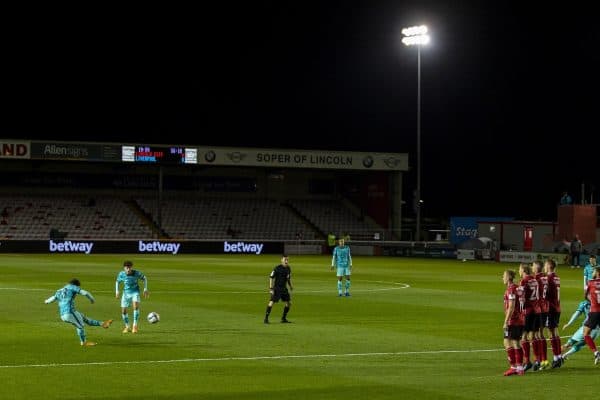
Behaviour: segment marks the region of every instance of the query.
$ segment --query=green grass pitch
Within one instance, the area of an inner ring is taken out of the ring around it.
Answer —
[[[334,273],[329,270],[330,256],[290,256],[293,283],[292,308],[288,316],[293,324],[279,324],[283,303],[274,304],[270,325],[262,324],[268,296],[268,275],[281,258],[276,255],[129,256],[117,255],[0,255],[0,399],[327,399],[506,399],[508,391],[521,398],[558,397],[582,398],[596,395],[599,370],[587,348],[574,355],[562,368],[510,377],[501,376],[508,364],[502,346],[502,270],[518,266],[511,264],[377,257],[355,257],[351,298],[338,298]],[[139,335],[121,334],[120,305],[114,294],[114,280],[126,258],[149,277],[151,297],[142,301],[142,318]],[[75,276],[96,298],[95,305],[78,295],[77,308],[91,318],[116,320],[111,328],[86,327],[88,339],[98,343],[97,347],[81,348],[74,327],[59,320],[56,304],[44,305],[43,300]],[[564,325],[582,297],[582,271],[559,266]],[[161,314],[161,322],[152,326],[144,318],[150,310]],[[561,333],[569,336],[576,327]]]

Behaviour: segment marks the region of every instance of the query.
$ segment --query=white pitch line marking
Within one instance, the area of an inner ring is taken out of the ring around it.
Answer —
[[[236,361],[251,361],[270,360],[293,359],[335,358],[354,357],[395,356],[418,355],[433,355],[448,354],[489,352],[506,351],[502,347],[495,349],[459,350],[408,351],[410,352],[384,352],[362,353],[328,354],[290,355],[272,356],[234,357],[210,358],[194,358],[163,360],[125,361],[110,361],[98,362],[76,363],[59,363],[37,364],[5,365],[0,365],[0,369],[19,368],[47,368],[56,367],[89,366],[121,365],[142,364],[161,364],[180,363],[203,362]]]

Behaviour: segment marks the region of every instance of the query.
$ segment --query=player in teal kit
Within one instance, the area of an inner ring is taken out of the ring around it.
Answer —
[[[86,340],[86,336],[84,324],[92,326],[101,326],[104,328],[108,328],[114,320],[99,321],[91,319],[76,310],[74,302],[76,295],[80,294],[88,298],[93,305],[95,301],[94,297],[87,291],[80,288],[80,281],[77,279],[72,279],[69,283],[62,288],[56,291],[54,295],[45,300],[45,304],[49,304],[57,301],[61,320],[75,326],[82,346],[93,346],[97,344]]]
[[[577,352],[582,348],[586,346],[583,333],[583,323],[582,326],[571,336],[563,347],[562,352],[569,350],[561,357],[566,360],[571,355]],[[562,327],[563,330],[569,326],[581,315],[583,315],[585,320],[589,314],[590,308],[590,304],[589,300],[585,300],[580,302],[576,310],[571,317],[567,324]],[[595,340],[598,336],[600,332],[600,328],[597,327],[592,330],[590,336]]]
[[[584,279],[584,293],[586,293],[587,289],[587,285],[588,281],[593,279],[594,268],[597,267],[596,255],[590,255],[588,263],[585,266],[583,271]]]
[[[138,324],[140,311],[139,307],[141,300],[138,282],[140,280],[144,281],[144,288],[143,293],[145,298],[149,297],[147,277],[140,271],[133,269],[133,263],[130,261],[125,261],[123,265],[124,270],[119,273],[117,277],[115,286],[116,298],[119,298],[119,286],[122,281],[123,283],[123,293],[121,299],[122,316],[125,326],[122,333],[138,333]],[[129,321],[129,317],[127,309],[133,305],[133,323],[132,328],[130,328]]]
[[[351,280],[350,281],[352,266],[352,259],[350,249],[349,247],[345,245],[345,240],[342,238],[338,240],[339,245],[334,248],[331,266],[331,270],[337,267],[337,271],[336,273],[338,280],[337,284],[338,296],[343,296],[342,288],[345,286],[345,296],[350,296],[350,292]],[[345,276],[345,285],[343,285],[342,281]]]

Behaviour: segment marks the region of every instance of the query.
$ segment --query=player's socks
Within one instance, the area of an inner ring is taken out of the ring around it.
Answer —
[[[567,359],[569,356],[573,354],[577,351],[575,347],[571,347],[564,355],[563,353],[563,359]]]
[[[86,337],[84,329],[80,328],[76,328],[76,331],[80,339],[81,344],[86,342]]]
[[[541,357],[540,354],[540,346],[539,339],[535,338],[532,343],[533,351],[534,356],[536,361],[539,361]]]
[[[560,338],[559,336],[553,336],[551,339],[551,344],[554,357],[555,360],[556,358],[556,356],[560,355],[561,351],[561,347]]]
[[[342,296],[342,282],[339,280],[338,279],[337,286],[339,296]]]
[[[351,283],[350,279],[347,279],[345,283],[345,290],[346,296],[348,296],[350,292]]]
[[[524,340],[523,342],[522,340],[523,358],[525,362],[526,360],[526,363],[529,363],[530,359],[530,342],[526,340]]]
[[[127,313],[123,313],[122,315],[122,319],[125,325],[125,326],[129,326],[129,317]]]
[[[286,320],[287,315],[290,309],[290,307],[286,306],[283,311],[282,320]]]
[[[506,348],[508,360],[510,365],[512,366],[516,366],[516,352],[514,348],[512,347],[511,347],[507,349]]]
[[[515,360],[517,367],[522,367],[523,359],[523,353],[521,348],[517,348],[519,349],[515,349]]]
[[[589,348],[595,353],[597,353],[597,349],[595,344],[594,341],[590,335],[586,335],[585,337],[584,335],[584,339]]]
[[[268,319],[271,312],[272,308],[271,306],[267,306],[266,309],[264,321],[266,323],[268,323]]]
[[[133,311],[133,323],[134,327],[138,325],[139,316],[140,314],[140,310],[138,309]]]

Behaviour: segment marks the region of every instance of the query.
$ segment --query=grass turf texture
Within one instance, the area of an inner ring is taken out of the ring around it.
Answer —
[[[292,308],[288,316],[293,324],[279,324],[283,303],[274,304],[269,326],[262,323],[268,296],[268,275],[279,260],[279,255],[247,256],[0,255],[0,399],[259,399],[276,398],[315,399],[505,399],[509,391],[523,397],[562,393],[574,399],[595,395],[599,368],[594,366],[591,352],[585,347],[559,369],[503,378],[502,373],[507,367],[506,354],[502,349],[502,270],[518,266],[509,264],[378,257],[354,257],[352,297],[337,297],[335,273],[329,270],[330,256],[290,256],[293,283]],[[98,342],[97,347],[81,348],[74,327],[59,320],[56,304],[46,305],[42,301],[73,277],[80,278],[83,287],[96,297],[95,305],[78,295],[76,308],[93,319],[115,319],[112,328],[85,327],[89,340]],[[139,335],[121,334],[120,304],[114,295],[114,282],[124,259],[134,260],[134,267],[148,275],[151,298],[142,300]],[[561,325],[566,322],[582,297],[582,271],[560,267],[562,307]],[[161,314],[161,322],[152,326],[144,318],[150,310]],[[580,321],[562,334],[568,335],[578,328]]]

